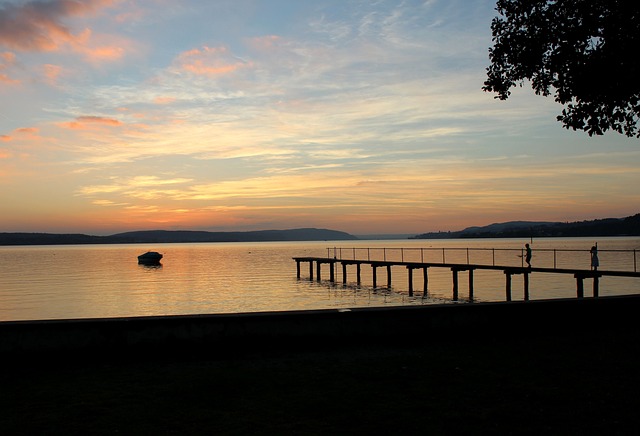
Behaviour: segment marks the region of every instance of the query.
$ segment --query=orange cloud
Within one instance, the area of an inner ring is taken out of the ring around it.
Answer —
[[[252,64],[241,60],[228,53],[228,49],[224,46],[212,48],[205,46],[201,49],[194,49],[184,52],[178,56],[177,61],[179,68],[197,75],[202,75],[211,76],[228,74],[242,68],[246,68]]]
[[[38,128],[30,127],[28,128],[19,128],[15,130],[16,133],[23,134],[36,134],[40,131],[39,130]]]
[[[93,64],[101,63],[106,61],[109,62],[121,59],[125,53],[124,47],[131,47],[132,44],[120,37],[103,35],[93,36],[91,29],[85,29],[71,45],[76,52],[82,54],[86,60]]]
[[[276,35],[265,35],[267,36],[256,37],[249,39],[249,45],[258,50],[263,51],[270,51],[277,47],[282,41],[282,38]]]
[[[33,1],[22,5],[6,4],[0,7],[0,44],[13,49],[23,51],[54,51],[59,49],[63,44],[76,42],[78,38],[62,23],[67,17],[86,15],[113,4],[116,0],[87,0],[83,1],[65,0],[46,0],[44,1]]]
[[[56,85],[59,77],[62,72],[62,67],[56,65],[50,64],[46,64],[42,66],[43,71],[43,75],[47,84]]]
[[[3,70],[7,70],[15,64],[15,54],[11,52],[2,52],[0,55],[0,82],[9,84],[13,84],[20,83],[20,81],[16,79],[12,79],[8,74],[3,73]]]
[[[154,103],[160,105],[169,104],[175,101],[175,98],[171,97],[157,97],[154,99]]]
[[[112,61],[117,60],[123,57],[124,53],[124,49],[120,47],[114,46],[104,46],[83,50],[83,53],[88,60],[93,63],[96,63],[104,61]]]
[[[65,122],[67,123],[60,123],[61,126],[70,129],[77,130],[81,130],[90,129],[96,126],[121,126],[122,122],[116,119],[94,116],[80,116],[75,119],[75,121]]]
[[[15,61],[15,54],[11,52],[2,52],[4,53],[0,53],[0,61],[7,65],[12,65]]]
[[[8,75],[0,73],[0,82],[10,84],[16,84],[20,83],[20,81],[15,79],[10,78]]]
[[[0,135],[0,141],[7,142],[14,141],[12,140],[18,139],[17,136],[25,136],[31,138],[35,137],[38,133],[40,129],[33,127],[28,127],[24,128],[20,128],[13,130],[11,135],[4,134]]]

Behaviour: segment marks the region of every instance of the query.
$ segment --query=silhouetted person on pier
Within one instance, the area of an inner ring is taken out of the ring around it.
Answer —
[[[531,249],[529,244],[527,242],[525,245],[525,260],[528,265],[529,268],[531,268],[532,249]]]
[[[597,250],[597,244],[593,246],[592,246],[590,251],[591,255],[591,269],[593,270],[597,270],[599,265],[599,260]]]

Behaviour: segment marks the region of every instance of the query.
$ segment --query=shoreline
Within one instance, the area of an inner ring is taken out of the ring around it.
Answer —
[[[0,322],[0,355],[5,361],[39,355],[54,355],[59,359],[90,355],[108,357],[178,353],[193,353],[213,356],[237,352],[251,346],[257,350],[295,348],[305,349],[329,343],[339,346],[356,342],[364,344],[385,345],[401,344],[430,337],[448,340],[463,336],[477,338],[479,342],[495,337],[514,338],[534,335],[541,337],[573,331],[578,325],[582,333],[595,332],[605,328],[613,332],[637,329],[634,320],[640,309],[640,295],[503,302],[482,302],[470,304],[450,304],[343,309],[198,315],[146,316],[141,317]]]

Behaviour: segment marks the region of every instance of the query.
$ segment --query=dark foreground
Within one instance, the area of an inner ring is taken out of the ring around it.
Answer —
[[[0,434],[22,434],[358,434],[639,434],[640,398],[638,394],[640,361],[637,329],[607,329],[606,325],[594,332],[583,333],[580,324],[573,329],[537,337],[474,339],[473,332],[454,338],[427,337],[401,346],[370,343],[365,346],[324,344],[312,350],[240,351],[226,357],[177,358],[173,356],[99,361],[89,359],[83,362],[45,361],[3,365],[0,381]]]

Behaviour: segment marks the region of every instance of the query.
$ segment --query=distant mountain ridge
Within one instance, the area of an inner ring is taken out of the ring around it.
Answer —
[[[135,243],[178,243],[201,242],[256,242],[279,241],[312,241],[335,240],[354,240],[359,239],[348,233],[334,230],[311,228],[299,228],[299,229],[232,232],[182,231],[155,230],[126,232],[107,236],[97,236],[82,234],[21,233],[0,233],[0,245],[61,245],[84,244],[112,244]]]
[[[434,239],[457,238],[491,238],[540,237],[570,237],[593,236],[640,236],[640,213],[626,218],[610,218],[567,223],[555,222],[514,221],[502,223],[496,223],[480,227],[476,226],[453,232],[434,232],[419,234],[409,239]]]

